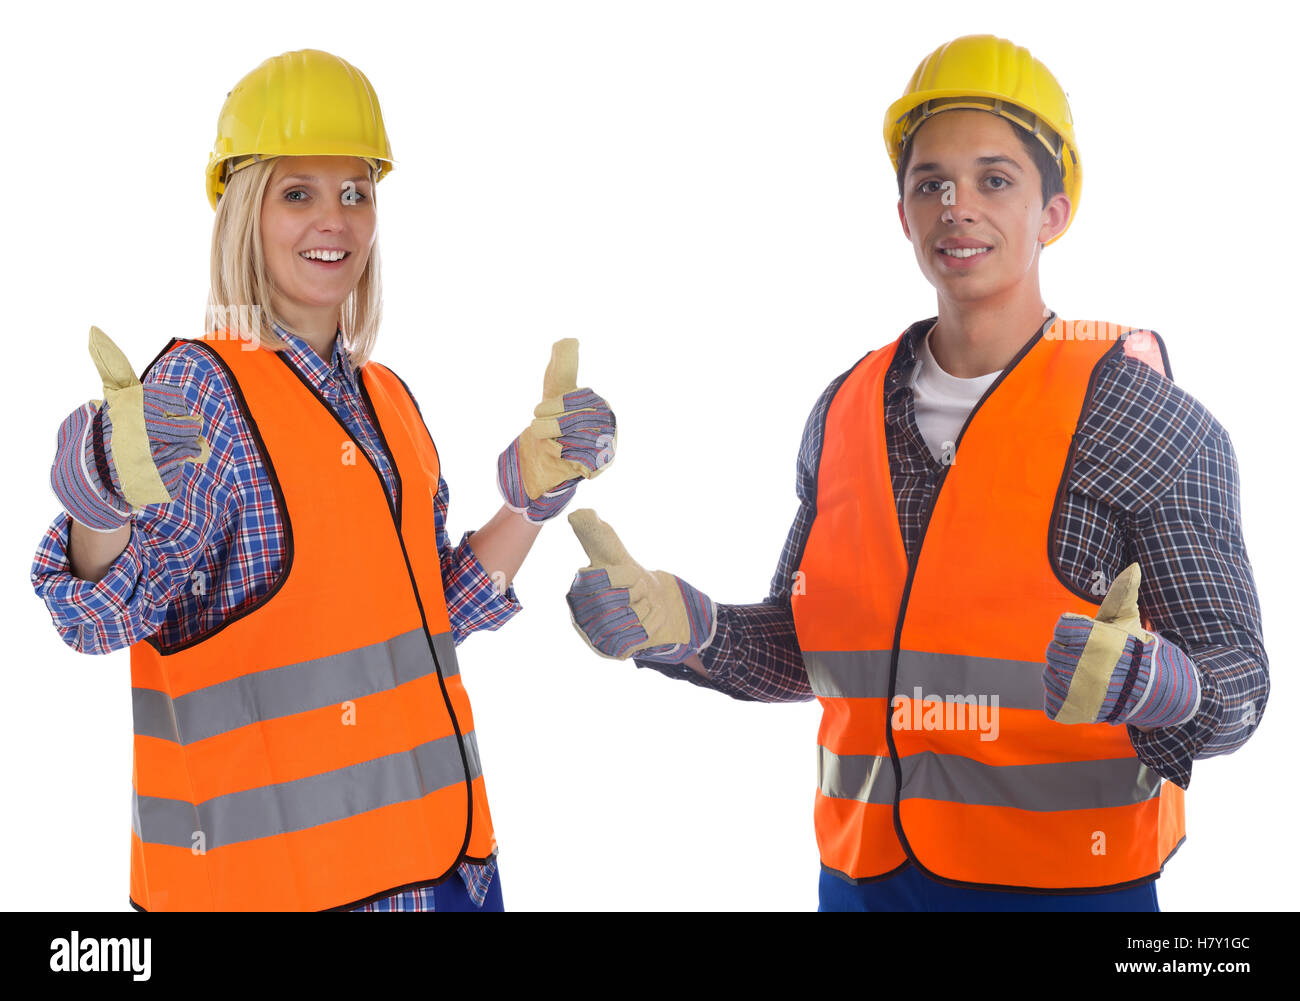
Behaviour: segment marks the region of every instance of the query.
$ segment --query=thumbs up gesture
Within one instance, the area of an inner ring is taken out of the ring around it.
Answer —
[[[532,523],[540,523],[558,514],[570,500],[580,479],[597,477],[613,461],[617,440],[616,419],[607,402],[588,388],[577,387],[578,340],[569,338],[555,342],[543,381],[543,400],[534,410],[535,419],[498,458],[498,485],[506,505]]]
[[[191,413],[181,388],[156,382],[142,384],[122,351],[99,327],[90,327],[89,350],[101,378],[106,400],[86,402],[70,414],[61,425],[50,481],[53,492],[73,519],[96,532],[109,532],[126,525],[132,511],[150,504],[165,504],[174,499],[182,478],[183,463],[205,463],[211,451],[202,433],[202,416]]]
[[[600,520],[592,509],[581,509],[570,514],[569,521],[591,564],[579,570],[566,596],[574,626],[587,644],[601,656],[622,660],[635,656],[664,663],[680,663],[712,642],[717,620],[712,600],[676,576],[660,571],[649,572],[632,558],[610,526]]]
[[[1194,664],[1176,645],[1142,627],[1137,601],[1141,577],[1138,563],[1132,563],[1113,580],[1095,618],[1068,612],[1060,616],[1047,651],[1043,679],[1045,690],[1044,709],[1049,718],[1059,723],[1128,723],[1148,727],[1167,726],[1185,722],[1194,716],[1200,700],[1200,681]]]

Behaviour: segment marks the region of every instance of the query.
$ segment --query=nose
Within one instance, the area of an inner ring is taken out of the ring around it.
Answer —
[[[975,220],[977,215],[974,205],[974,200],[966,190],[957,182],[946,182],[946,187],[941,196],[941,203],[945,206],[940,218],[944,223],[971,222]]]
[[[316,228],[324,232],[338,232],[344,229],[345,223],[345,208],[340,197],[333,199],[324,199],[315,219]]]

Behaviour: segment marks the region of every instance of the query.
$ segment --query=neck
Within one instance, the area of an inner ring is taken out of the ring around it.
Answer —
[[[972,378],[1003,370],[1045,322],[1049,314],[1044,305],[1035,281],[1031,287],[1018,294],[988,298],[973,302],[949,299],[940,295],[938,320],[929,338],[930,351],[941,368],[956,378]]]
[[[330,362],[339,321],[339,307],[326,307],[319,309],[305,309],[276,302],[276,310],[284,323],[291,332],[306,341],[323,361]]]

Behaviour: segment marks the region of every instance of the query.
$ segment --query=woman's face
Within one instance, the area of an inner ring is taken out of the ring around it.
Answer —
[[[376,233],[376,215],[367,164],[361,158],[334,156],[286,156],[278,158],[263,198],[260,221],[263,250],[276,291],[274,305],[289,324],[301,330],[336,323],[338,308],[353,290],[365,268]],[[320,251],[336,251],[323,256],[340,260],[317,259]]]

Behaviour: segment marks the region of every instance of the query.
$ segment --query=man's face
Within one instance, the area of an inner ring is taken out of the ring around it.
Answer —
[[[1023,282],[1036,266],[1038,246],[1065,229],[1070,209],[1068,197],[1059,193],[1044,207],[1041,202],[1041,175],[1005,118],[971,108],[940,113],[926,122],[914,136],[912,153],[898,213],[923,273],[941,296],[968,303],[997,296]],[[985,248],[969,256],[953,256],[943,251],[961,248]]]
[[[376,232],[376,215],[366,162],[356,157],[330,156],[283,156],[278,159],[264,194],[260,220],[263,251],[275,285],[283,301],[276,304],[283,312],[285,303],[307,310],[333,307],[344,301],[355,287],[367,263]],[[306,252],[320,250],[346,251],[345,257],[335,262],[307,259]]]

